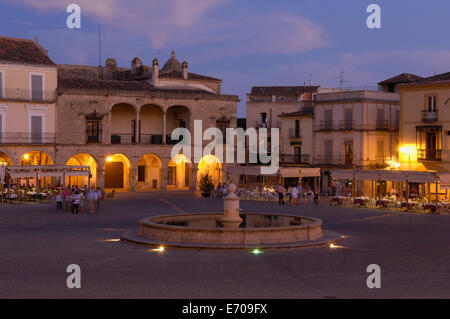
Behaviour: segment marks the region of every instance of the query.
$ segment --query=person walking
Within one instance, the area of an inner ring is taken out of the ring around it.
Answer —
[[[82,196],[79,190],[77,190],[71,195],[72,203],[72,214],[79,214],[79,208],[82,198]]]
[[[56,208],[57,212],[63,212],[63,201],[64,199],[62,194],[59,190],[55,198],[56,204]]]
[[[283,205],[285,204],[284,201],[284,191],[285,191],[284,187],[280,184],[279,183],[277,190],[279,198],[279,205]]]
[[[71,194],[68,188],[66,186],[62,194],[63,197],[64,211],[70,211],[70,203],[71,199],[70,198]]]

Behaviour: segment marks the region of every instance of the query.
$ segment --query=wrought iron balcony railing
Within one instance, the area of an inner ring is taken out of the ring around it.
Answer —
[[[308,154],[284,154],[280,155],[280,163],[285,164],[308,164],[310,161],[310,155]]]
[[[5,88],[3,92],[0,88],[0,100],[11,100],[26,101],[41,102],[39,101],[48,102],[52,102],[56,100],[56,90],[50,91],[33,91],[28,89]]]
[[[1,133],[0,131],[0,144],[56,144],[56,133],[33,133],[15,132]]]
[[[434,122],[438,121],[438,113],[437,109],[435,112],[430,112],[427,110],[422,110],[422,121],[425,122]]]
[[[442,159],[442,150],[432,149],[417,149],[417,157],[418,161],[441,161]]]

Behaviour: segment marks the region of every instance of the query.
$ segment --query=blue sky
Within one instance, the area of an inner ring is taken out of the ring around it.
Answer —
[[[327,87],[335,87],[339,85],[335,78],[342,67],[351,87],[374,87],[377,82],[402,72],[413,73],[424,76],[450,71],[450,42],[447,34],[450,29],[450,0],[436,0],[430,1],[408,0],[295,0],[132,0],[0,0],[0,35],[29,38],[39,37],[40,42],[49,52],[50,57],[57,63],[98,65],[97,26],[102,25],[102,61],[111,56],[116,58],[120,66],[129,66],[132,59],[138,55],[148,66],[158,53],[162,62],[169,58],[171,49],[175,49],[179,60],[189,62],[191,72],[223,78],[223,93],[240,95],[239,116],[245,116],[245,94],[249,92],[252,86],[267,85],[303,85],[311,72],[314,83]],[[82,11],[82,29],[72,31],[66,27],[67,14],[65,9],[70,2],[79,4]],[[369,30],[366,25],[366,7],[372,3],[380,4],[382,11],[382,28]]]

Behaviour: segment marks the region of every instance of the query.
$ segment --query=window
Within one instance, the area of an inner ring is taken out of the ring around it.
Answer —
[[[264,126],[265,126],[266,123],[267,125],[267,113],[260,113],[260,124]]]
[[[170,166],[168,167],[167,178],[167,184],[171,186],[175,186],[176,184],[176,166]]]
[[[43,100],[43,75],[31,74],[31,100],[35,101],[39,101]]]
[[[41,144],[42,142],[42,137],[43,129],[42,131],[43,125],[42,116],[31,116],[31,143],[36,144]]]
[[[332,127],[332,123],[333,117],[332,110],[325,110],[324,117],[325,115],[325,129],[331,129]]]
[[[348,130],[352,130],[353,118],[353,110],[351,109],[346,109],[345,112],[345,122],[344,129]]]
[[[347,165],[352,165],[353,163],[353,141],[351,140],[347,140],[349,141],[344,141],[344,145],[345,163]]]
[[[332,161],[333,151],[333,141],[325,141],[324,146],[324,152],[325,158],[324,158],[326,163],[330,163]]]
[[[384,109],[377,109],[377,116],[376,123],[377,129],[383,129],[384,119]]]
[[[417,144],[416,146],[417,150],[417,154],[418,160],[435,161],[440,161],[442,156],[442,126],[428,126],[426,127],[416,127],[416,134]]]
[[[138,166],[138,182],[145,182],[145,176],[146,166]]]
[[[92,143],[102,142],[101,141],[101,121],[97,120],[88,120],[87,123],[87,142]]]
[[[299,138],[300,136],[300,120],[295,120],[295,138]]]
[[[431,113],[435,113],[437,109],[436,106],[436,96],[428,96],[427,99],[427,111]]]
[[[383,164],[385,160],[385,145],[383,140],[378,140],[377,143],[377,164]]]
[[[5,87],[4,80],[4,72],[2,71],[0,71],[0,99],[4,98],[4,85]]]

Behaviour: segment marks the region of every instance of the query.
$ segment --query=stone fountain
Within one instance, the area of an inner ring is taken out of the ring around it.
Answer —
[[[123,239],[134,243],[150,245],[160,245],[185,248],[236,249],[261,248],[288,248],[312,246],[329,244],[338,241],[341,236],[333,232],[322,230],[322,221],[315,218],[291,215],[252,213],[240,213],[239,198],[235,193],[237,187],[232,183],[228,187],[228,194],[224,199],[224,211],[220,213],[204,213],[167,215],[145,218],[139,222],[139,232],[131,231],[124,234]]]

